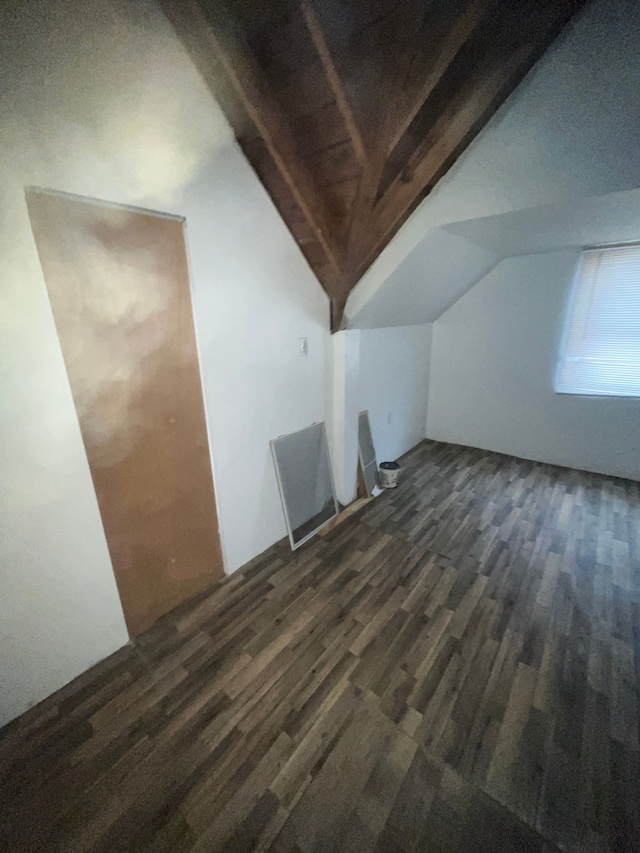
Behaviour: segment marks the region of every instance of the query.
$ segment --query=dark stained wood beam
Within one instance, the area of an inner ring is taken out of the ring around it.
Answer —
[[[321,62],[323,69],[336,100],[336,103],[345,123],[350,139],[359,162],[365,167],[368,162],[368,157],[363,140],[363,136],[356,120],[343,83],[314,8],[310,0],[298,0],[301,13]]]
[[[263,78],[261,71],[229,12],[220,0],[206,4],[206,13],[196,0],[163,0],[163,8],[180,37],[184,40],[191,53],[214,53],[225,80],[206,78],[217,96],[219,87],[224,89],[228,101],[230,88],[241,106],[232,109],[232,116],[246,115],[263,141],[272,159],[296,204],[306,220],[310,231],[321,247],[330,266],[334,269],[336,279],[340,278],[342,259],[340,249],[333,237],[334,230],[326,203],[316,185],[312,175],[300,157],[291,131]],[[246,132],[246,127],[233,127],[237,135]],[[201,62],[199,68],[208,65]]]
[[[161,0],[162,6],[230,122],[242,148],[331,301],[331,328],[340,328],[347,296],[418,204],[427,195],[586,0],[378,0],[198,0]]]
[[[401,173],[392,183],[373,210],[367,251],[360,256],[359,274],[364,273],[402,225],[427,186],[434,183],[442,176],[444,164],[450,165],[452,156],[458,156],[467,146],[488,117],[503,102],[499,95],[508,86],[511,72],[521,57],[512,57],[508,64],[488,75],[482,84],[471,87],[467,96],[456,100],[447,119],[439,124],[436,132],[430,134],[418,147]]]
[[[463,12],[456,18],[448,34],[436,48],[429,51],[417,90],[400,92],[396,105],[392,104],[394,118],[391,123],[392,133],[385,143],[385,155],[390,155],[429,96],[443,76],[458,53],[470,37],[491,4],[484,0],[471,0]]]
[[[388,143],[394,131],[396,123],[402,114],[399,106],[402,102],[405,84],[420,44],[424,42],[424,32],[425,6],[429,7],[428,3],[412,2],[403,7],[403,21],[390,36],[385,45],[385,60],[389,67],[386,95],[386,102],[381,113],[382,124],[376,149],[377,160],[376,171],[380,171],[387,155]]]
[[[363,175],[354,206],[347,250],[348,275],[350,280],[350,288],[354,287],[362,274],[360,270],[362,253],[366,250],[367,233],[371,225],[371,216],[378,192],[379,185],[388,156],[389,140],[393,137],[399,117],[403,115],[404,86],[417,50],[424,41],[425,12],[431,4],[416,0],[411,0],[401,5],[402,17],[385,42],[383,58],[389,69],[385,90],[380,105],[380,125],[377,136],[377,142],[367,170]]]
[[[366,250],[362,249],[356,274],[358,278],[366,271],[422,199],[461,154],[493,114],[512,92],[561,30],[579,3],[572,0],[557,4],[561,8],[523,44],[515,50],[507,50],[495,57],[487,57],[459,93],[448,100],[445,113],[439,118],[374,207],[368,232],[369,240]]]
[[[381,124],[387,115],[390,98],[389,82],[397,67],[399,53],[393,49],[396,43],[398,3],[394,0],[379,3],[374,0],[362,0],[351,3],[344,0],[310,0],[314,5],[318,20],[334,57],[346,95],[355,117],[368,155],[368,167],[378,148],[381,135]],[[402,0],[401,5],[412,6],[415,0]]]

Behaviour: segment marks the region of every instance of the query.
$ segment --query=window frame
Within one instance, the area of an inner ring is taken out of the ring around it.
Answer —
[[[624,248],[640,247],[640,240],[623,242],[583,246],[580,249],[580,255],[573,274],[570,293],[565,306],[561,343],[554,373],[553,389],[555,394],[570,397],[582,397],[588,399],[613,399],[640,400],[640,390],[635,394],[624,394],[613,391],[595,391],[591,392],[582,390],[576,391],[559,389],[561,375],[566,359],[566,354],[571,334],[572,320],[576,306],[581,279],[584,268],[587,252],[604,252]]]

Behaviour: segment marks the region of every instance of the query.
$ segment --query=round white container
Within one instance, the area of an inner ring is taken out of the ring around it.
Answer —
[[[379,467],[380,485],[384,488],[396,488],[400,469],[400,467],[397,462],[382,462]]]

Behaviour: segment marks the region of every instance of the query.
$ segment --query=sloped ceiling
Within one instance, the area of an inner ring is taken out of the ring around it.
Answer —
[[[572,248],[581,249],[588,246],[637,241],[640,237],[640,188],[586,199],[573,199],[563,204],[547,205],[444,225],[431,230],[349,322],[349,328],[372,328],[421,324],[436,320],[501,261],[510,257]]]
[[[328,295],[332,305],[332,329],[339,326],[348,294],[416,206],[425,197],[557,35],[584,0],[290,0],[163,0],[163,7],[230,120],[238,140]]]

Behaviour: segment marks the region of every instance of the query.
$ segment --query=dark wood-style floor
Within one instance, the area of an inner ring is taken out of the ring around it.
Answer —
[[[640,665],[640,484],[528,462],[483,451],[425,442],[405,458],[400,488],[377,499],[324,538],[317,537],[293,556],[284,542],[163,621],[143,637],[7,727],[0,740],[2,828],[7,849],[18,851],[324,851],[487,851],[640,851],[639,671]]]

